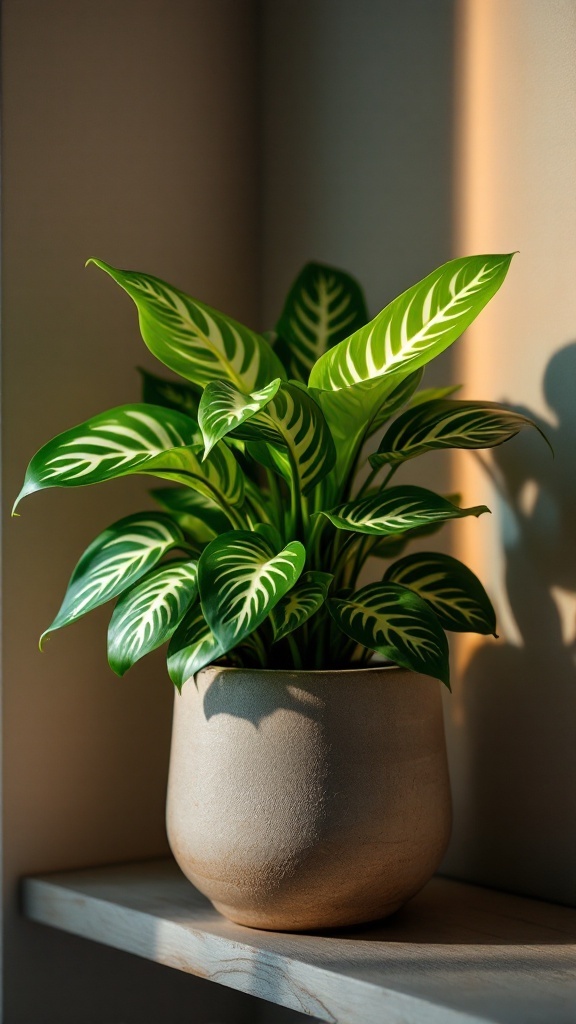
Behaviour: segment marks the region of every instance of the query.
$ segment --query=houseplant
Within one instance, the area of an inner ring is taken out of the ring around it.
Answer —
[[[426,881],[440,860],[449,830],[449,806],[438,688],[427,676],[449,685],[447,630],[495,633],[494,611],[480,581],[456,559],[433,553],[403,555],[406,543],[449,520],[487,512],[485,505],[465,508],[424,488],[390,482],[402,463],[435,448],[487,448],[502,443],[531,421],[493,403],[465,402],[449,397],[453,389],[419,390],[424,365],[457,339],[502,284],[512,256],[473,256],[449,262],[393,301],[370,322],[358,283],[341,271],[309,263],[291,288],[273,338],[264,337],[149,275],[122,271],[93,259],[136,302],[144,343],[180,380],[166,382],[144,371],[144,401],[102,413],[49,441],[31,460],[19,498],[46,487],[86,485],[140,472],[170,483],[151,492],[162,511],[136,513],[110,525],[85,551],[72,575],[62,606],[42,638],[117,596],[108,634],[109,665],[120,675],[146,654],[168,641],[168,670],[177,690],[168,820],[172,848],[185,871],[226,914],[241,922],[269,927],[300,928],[350,923],[391,912]],[[369,557],[387,560],[381,581],[358,587],[358,576]],[[359,856],[353,866],[341,849],[344,821],[351,821]],[[366,776],[374,772],[382,804],[367,796]],[[398,669],[368,667],[374,651],[396,664]],[[365,451],[375,435],[379,440],[363,479]]]

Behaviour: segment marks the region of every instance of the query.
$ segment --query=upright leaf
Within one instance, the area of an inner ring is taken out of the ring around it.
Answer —
[[[450,688],[449,675],[448,646],[445,634],[437,618],[424,601],[415,593],[394,583],[372,583],[362,588],[346,599],[329,599],[327,603],[330,613],[341,630],[358,643],[385,656],[401,666],[439,679]]]
[[[89,260],[112,277],[134,301],[138,311],[141,334],[147,346],[162,363],[200,387],[223,377],[230,380],[240,389],[251,392],[264,386],[274,379],[286,377],[284,369],[268,342],[260,335],[247,327],[189,296],[156,277],[136,272],[119,270],[99,260]]]
[[[187,680],[194,677],[197,672],[214,661],[224,653],[220,644],[206,622],[201,606],[197,603],[186,614],[173,635],[169,645],[167,662],[169,675],[172,681],[179,691]]]
[[[186,562],[176,561],[153,570],[120,597],[113,613],[108,632],[108,659],[111,667],[120,677],[137,661],[158,647],[172,636],[180,621],[197,594],[197,563],[193,561]]]
[[[452,519],[460,518],[472,515],[476,517],[489,510],[485,505],[463,509],[456,506],[446,499],[427,489],[410,485],[395,487],[391,487],[375,494],[346,503],[333,510],[319,513],[327,517],[331,523],[339,529],[379,536],[389,536],[403,533],[408,530]]]
[[[425,552],[406,556],[389,567],[383,581],[392,582],[408,588],[420,596],[430,606],[444,629],[460,632],[472,632],[495,635],[496,621],[493,607],[481,583],[471,570],[456,559],[446,555],[432,552]]]
[[[62,606],[51,624],[42,635],[41,643],[48,634],[80,618],[88,612],[120,594],[156,565],[159,560],[171,549],[185,543],[180,528],[165,514],[153,512],[145,512],[126,517],[112,524],[95,539],[86,550],[76,566],[69,582]]]
[[[347,274],[339,270],[316,263],[308,263],[298,276],[289,293],[277,327],[279,337],[275,345],[275,350],[283,360],[290,378],[307,382],[312,366],[322,354],[365,324],[368,318],[364,297],[359,284]]]
[[[180,412],[158,406],[140,404],[122,406],[96,416],[77,426],[58,435],[41,448],[30,462],[22,489],[15,503],[14,509],[25,495],[50,486],[80,486],[120,477],[139,470],[143,463],[149,462],[155,457],[177,447],[190,445],[200,440],[196,423]]]
[[[291,542],[279,551],[273,549],[266,538],[258,534],[245,531],[231,531],[212,541],[203,551],[199,561],[199,589],[205,619],[221,646],[224,653],[234,647],[259,626],[284,595],[295,583],[302,571],[306,555],[303,545],[297,541]]]
[[[310,386],[326,390],[334,390],[357,385],[381,376],[400,372],[404,375],[424,365],[454,342],[472,322],[503,282],[513,254],[464,257],[448,262],[395,299],[373,320],[323,355],[313,367],[310,377]]]
[[[427,451],[448,448],[471,449],[484,449],[499,445],[516,435],[525,426],[536,426],[531,420],[517,412],[494,403],[440,399],[419,404],[407,410],[395,420],[382,439],[378,451],[369,459],[374,467],[384,464],[397,464],[417,456]]]
[[[270,614],[275,642],[304,624],[325,602],[333,575],[329,573],[310,571],[302,575],[294,587],[280,600]]]

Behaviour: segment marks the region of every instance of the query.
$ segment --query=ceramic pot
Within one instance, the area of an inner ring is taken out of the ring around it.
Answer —
[[[440,863],[450,835],[451,807],[439,682],[395,667],[334,671],[277,671],[212,667],[202,671],[176,695],[167,807],[168,838],[180,869],[223,915],[238,923],[265,929],[297,931],[349,925],[379,919],[395,911],[427,882]]]

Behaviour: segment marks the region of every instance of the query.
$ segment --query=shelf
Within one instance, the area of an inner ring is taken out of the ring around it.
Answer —
[[[576,1019],[576,911],[439,878],[434,879],[409,905],[387,922],[330,933],[294,935],[253,930],[225,921],[182,875],[170,860],[93,869],[26,879],[24,883],[24,910],[31,919],[239,990],[338,1024],[476,1024],[487,1021],[503,1024],[573,1024]]]

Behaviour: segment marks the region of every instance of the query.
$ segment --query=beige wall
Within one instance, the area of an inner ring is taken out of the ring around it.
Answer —
[[[493,594],[498,610],[500,641],[465,641],[459,648],[458,690],[447,704],[457,824],[446,870],[484,883],[576,905],[576,311],[576,4],[571,0],[464,0],[460,3],[457,135],[456,245],[460,252],[517,251],[505,286],[460,346],[457,371],[466,384],[466,396],[504,400],[526,408],[543,427],[555,449],[554,460],[535,431],[496,451],[488,462],[499,484],[487,493],[488,477],[474,459],[464,457],[455,464],[455,480],[469,503],[488,496],[494,514],[457,531],[459,552],[477,571]]]
[[[254,73],[254,4],[246,0],[5,0],[3,7],[3,77],[4,508],[8,512],[32,452],[55,433],[98,411],[139,397],[135,364],[156,365],[141,343],[132,304],[96,268],[83,269],[85,258],[94,254],[120,266],[152,271],[249,322],[257,317]],[[21,505],[21,519],[5,520],[4,714],[6,934],[5,1017],[7,1024],[232,1020],[253,1019],[253,1005],[228,991],[23,922],[16,915],[16,879],[24,873],[159,854],[166,849],[163,820],[172,690],[160,656],[147,659],[120,681],[107,669],[105,650],[107,609],[54,636],[40,656],[37,637],[53,616],[76,558],[102,527],[143,505],[146,481],[36,495]]]

